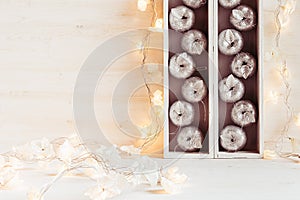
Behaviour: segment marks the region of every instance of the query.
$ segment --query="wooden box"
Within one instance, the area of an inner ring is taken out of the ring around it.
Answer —
[[[171,9],[180,5],[184,5],[182,0],[164,0],[164,83],[165,85],[164,94],[166,114],[166,123],[164,131],[164,158],[261,158],[263,150],[263,142],[262,107],[263,103],[262,98],[263,93],[262,84],[262,51],[262,0],[242,0],[241,5],[247,5],[251,7],[255,10],[257,23],[254,29],[250,31],[241,32],[245,41],[242,51],[246,51],[254,55],[257,61],[257,72],[249,79],[243,80],[246,90],[245,94],[242,100],[248,100],[252,101],[256,108],[257,114],[256,119],[256,123],[243,128],[247,136],[247,142],[245,146],[241,151],[233,152],[229,152],[223,149],[220,144],[220,133],[223,128],[228,125],[234,125],[230,117],[231,110],[234,104],[226,104],[220,100],[218,87],[219,83],[222,79],[230,74],[230,63],[235,56],[224,56],[218,49],[218,39],[220,31],[229,28],[233,28],[229,21],[229,17],[232,9],[226,9],[220,6],[218,0],[208,0],[205,5],[197,9],[193,9],[196,19],[193,29],[199,30],[205,34],[207,39],[207,52],[192,57],[196,64],[197,69],[193,75],[203,79],[207,87],[208,92],[206,98],[199,103],[194,103],[193,106],[196,107],[196,117],[191,125],[198,127],[201,131],[204,138],[202,148],[189,152],[179,148],[176,139],[182,127],[175,126],[171,121],[169,117],[169,113],[171,105],[178,100],[184,100],[180,88],[184,80],[177,79],[170,75],[169,67],[170,58],[175,54],[184,52],[181,46],[182,33],[171,30],[169,22],[169,14]]]

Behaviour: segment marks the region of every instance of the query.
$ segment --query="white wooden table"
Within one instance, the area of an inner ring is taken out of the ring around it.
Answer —
[[[174,195],[165,194],[156,190],[146,190],[142,188],[135,191],[125,193],[114,199],[127,200],[136,199],[151,200],[160,199],[165,200],[170,199],[187,200],[185,199],[193,200],[204,199],[215,200],[219,199],[230,200],[251,200],[255,199],[270,200],[298,200],[300,193],[299,187],[300,183],[300,165],[286,161],[244,160],[180,160],[174,164],[189,176],[189,180],[183,188],[181,193]],[[80,178],[65,178],[60,181],[50,190],[45,199],[50,200],[54,199],[59,200],[89,200],[83,194],[87,188],[94,186],[92,182],[88,180]],[[21,200],[25,199],[27,190],[31,187],[39,187],[48,181],[52,178],[40,171],[24,171],[19,175],[27,181],[23,188],[17,188],[16,190],[0,191],[0,195],[1,199],[10,200]]]

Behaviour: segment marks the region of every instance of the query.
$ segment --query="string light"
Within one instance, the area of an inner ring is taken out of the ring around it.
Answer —
[[[294,119],[295,123],[296,126],[300,127],[300,113],[298,113],[295,117]]]
[[[155,23],[155,28],[162,29],[163,27],[163,20],[164,19],[160,18],[156,20]]]
[[[157,5],[157,0],[149,0],[151,1],[143,0],[138,0],[138,6],[139,10],[144,11],[146,6],[145,7],[146,2],[151,5],[152,11],[152,16],[148,30],[145,36],[142,41],[137,45],[142,55],[141,64],[141,69],[143,77],[145,87],[147,91],[149,106],[153,114],[151,117],[151,124],[143,128],[139,127],[141,131],[141,135],[147,135],[144,142],[140,148],[143,148],[152,144],[158,137],[161,132],[161,124],[163,121],[162,116],[160,110],[155,108],[155,104],[160,104],[159,108],[163,108],[162,104],[163,100],[158,96],[162,96],[162,91],[158,92],[152,93],[149,83],[147,81],[147,72],[146,65],[149,51],[149,47],[151,35],[151,32],[161,31],[163,27],[163,18],[158,18]]]
[[[138,10],[139,10],[143,12],[147,10],[147,7],[149,3],[149,0],[138,0],[137,4]]]
[[[278,0],[278,5],[275,11],[275,20],[277,29],[277,33],[275,39],[275,48],[265,57],[268,59],[274,59],[275,62],[279,64],[278,70],[279,72],[280,78],[283,84],[284,88],[284,92],[280,95],[275,91],[271,91],[270,96],[274,103],[278,103],[279,97],[282,97],[283,103],[286,110],[286,120],[284,125],[281,131],[281,135],[276,145],[276,152],[279,156],[283,157],[287,157],[292,154],[286,154],[282,152],[284,144],[285,139],[292,141],[292,139],[289,135],[289,129],[295,118],[294,111],[293,107],[290,104],[290,98],[292,89],[289,80],[290,75],[287,64],[287,61],[280,50],[280,43],[282,28],[286,27],[290,19],[290,15],[295,11],[296,4],[296,0]]]
[[[278,92],[274,91],[270,91],[269,97],[270,96],[269,98],[272,103],[276,105],[277,103],[278,105],[280,94]]]
[[[267,150],[265,150],[264,153],[264,159],[267,160],[272,160],[278,157],[277,156],[277,155],[275,151]]]
[[[296,0],[281,0],[280,2],[279,0],[280,6],[281,7],[277,9],[280,9],[280,13],[278,17],[281,25],[281,27],[286,27],[288,24],[290,20],[290,15],[295,11],[296,5]]]
[[[156,90],[154,93],[152,98],[151,99],[153,105],[156,106],[163,106],[164,102],[163,104],[163,94],[161,90]]]
[[[7,167],[12,157],[24,162],[30,161],[35,164],[39,162],[44,161],[49,164],[53,161],[61,162],[62,169],[50,182],[46,184],[39,190],[33,190],[28,193],[27,200],[43,200],[45,195],[54,185],[58,181],[70,173],[78,170],[83,172],[79,176],[88,178],[98,184],[90,189],[84,194],[92,199],[105,199],[114,197],[121,194],[125,188],[129,188],[129,184],[139,185],[143,185],[147,184],[153,187],[159,184],[164,191],[169,193],[178,192],[180,186],[186,182],[187,176],[178,172],[178,168],[172,168],[166,172],[162,167],[158,167],[158,163],[146,156],[139,159],[132,160],[134,166],[121,168],[113,167],[111,162],[116,159],[120,163],[122,159],[121,155],[125,152],[131,155],[139,154],[142,147],[154,140],[159,132],[155,131],[155,134],[148,138],[141,148],[137,148],[132,145],[128,146],[121,146],[119,149],[115,144],[111,147],[100,147],[97,151],[97,155],[88,150],[77,135],[66,138],[58,138],[52,141],[45,139],[38,141],[31,142],[20,147],[15,147],[12,151],[0,156],[0,189],[8,183],[4,179],[9,174],[9,183],[12,177],[9,173],[1,171]],[[157,90],[152,94],[149,86],[145,78],[145,73],[143,73],[145,85],[147,89],[150,104],[154,111],[156,121],[163,121],[163,91]],[[143,71],[146,64],[150,39],[150,31],[148,31],[143,40],[137,44],[137,48],[142,52],[142,65],[141,70]],[[157,18],[156,4],[156,0],[151,0],[152,4],[153,14],[150,27],[162,28],[163,24],[163,20]],[[147,0],[138,0],[138,10],[145,11],[150,2]],[[160,126],[154,128],[161,131]],[[126,156],[126,163],[130,157]],[[134,172],[138,170],[138,174]]]

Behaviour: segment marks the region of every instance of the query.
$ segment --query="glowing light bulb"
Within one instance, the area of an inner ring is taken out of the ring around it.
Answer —
[[[148,0],[138,0],[137,5],[137,6],[140,11],[144,11],[143,12],[147,10],[148,2],[149,4]]]
[[[281,27],[286,27],[288,24],[290,19],[289,15],[284,12],[283,12],[279,14],[279,19]]]
[[[284,10],[289,14],[291,14],[295,11],[296,7],[296,0],[286,0],[284,5],[283,6]]]
[[[157,90],[153,93],[153,97],[151,99],[152,104],[156,106],[163,106],[163,98],[162,96],[163,94],[161,90]]]
[[[298,113],[295,117],[294,122],[295,120],[295,125],[299,127],[300,127],[300,113]]]
[[[155,23],[155,28],[162,29],[163,27],[163,20],[164,19],[160,18],[156,20]]]
[[[265,150],[264,153],[264,159],[267,160],[272,160],[278,157],[277,156],[277,155],[275,151],[269,150]]]
[[[278,104],[279,98],[280,95],[275,91],[270,91],[270,99],[273,104]]]
[[[288,24],[290,19],[290,15],[295,11],[296,5],[296,0],[286,0],[282,2],[281,5],[279,17],[279,22],[280,20],[281,27],[286,27]]]

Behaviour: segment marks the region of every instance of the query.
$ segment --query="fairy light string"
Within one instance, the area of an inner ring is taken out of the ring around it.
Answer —
[[[141,72],[143,77],[144,85],[147,91],[147,97],[151,112],[156,112],[155,107],[155,105],[153,105],[153,98],[156,98],[151,90],[150,85],[147,81],[147,78],[146,67],[149,51],[149,47],[151,39],[152,28],[161,29],[162,27],[162,19],[158,18],[158,11],[157,0],[138,0],[137,6],[140,11],[146,11],[147,7],[144,5],[150,5],[151,10],[152,14],[151,20],[149,28],[146,33],[145,37],[143,38],[141,46],[140,51],[142,55],[141,68]],[[150,116],[153,118],[151,119],[151,123],[148,128],[149,133],[148,134],[145,139],[144,143],[140,146],[140,150],[154,143],[159,136],[161,132],[162,128],[162,119],[161,119],[156,115],[158,114],[155,114]],[[160,106],[163,107],[163,105]]]
[[[15,147],[9,152],[0,155],[0,184],[0,189],[4,187],[16,177],[16,169],[15,165],[11,160],[16,159],[23,164],[37,164],[42,162],[48,164],[54,162],[58,162],[61,168],[53,179],[38,190],[28,191],[27,200],[43,200],[47,192],[60,180],[71,173],[74,177],[80,170],[80,176],[88,178],[96,182],[96,187],[90,189],[86,194],[92,199],[104,199],[116,196],[121,193],[122,188],[110,188],[119,186],[126,179],[127,184],[132,184],[136,178],[136,185],[147,184],[149,185],[158,184],[168,193],[178,190],[178,187],[186,181],[187,177],[183,174],[179,174],[177,168],[159,169],[145,169],[145,173],[141,172],[136,173],[135,167],[139,168],[144,167],[157,166],[156,162],[147,157],[136,158],[135,155],[140,155],[141,149],[155,141],[161,130],[162,115],[163,105],[162,92],[159,90],[152,92],[146,76],[146,68],[152,30],[157,31],[162,28],[163,22],[161,18],[158,18],[157,5],[157,0],[138,0],[137,8],[141,11],[146,11],[150,4],[152,15],[149,30],[148,28],[146,34],[141,42],[141,46],[140,50],[142,55],[141,62],[141,70],[144,81],[151,110],[153,123],[149,128],[151,134],[146,136],[144,144],[140,147],[135,147],[132,145],[119,147],[115,145],[111,147],[100,147],[100,152],[90,152],[77,135],[66,138],[58,138],[52,141],[45,139],[30,142],[24,145]],[[115,155],[119,160],[123,154],[126,154],[125,158],[133,157],[139,166],[114,166],[107,158],[111,159]],[[112,177],[117,186],[110,184],[105,186],[105,182],[100,177]],[[147,177],[150,170],[158,175]],[[140,182],[141,176],[144,176],[145,182]],[[8,167],[9,171],[1,171]],[[4,178],[2,176],[4,172],[7,173]],[[7,179],[1,182],[2,178]]]
[[[149,51],[149,47],[151,36],[151,31],[149,30],[147,30],[147,32],[143,40],[142,39],[142,44],[140,50],[142,54],[141,70],[142,72],[144,84],[147,90],[148,98],[150,104],[151,106],[151,102],[152,94],[149,84],[147,82],[146,76],[145,69]],[[157,18],[158,20],[157,4],[156,0],[151,0],[150,5],[151,3],[152,14],[153,12],[150,24],[150,28],[151,27],[156,24]],[[145,5],[149,4],[148,0],[138,0],[138,7],[140,11],[146,11]],[[144,6],[139,6],[139,5],[143,5]]]
[[[285,139],[292,141],[292,139],[289,135],[289,131],[295,117],[294,110],[290,102],[291,93],[292,89],[289,79],[289,72],[287,64],[287,60],[285,56],[282,56],[280,43],[282,30],[288,24],[291,14],[294,12],[296,4],[296,0],[277,0],[278,4],[274,14],[275,16],[275,22],[277,30],[275,38],[275,49],[271,52],[272,57],[275,57],[275,61],[277,62],[279,66],[278,71],[282,82],[284,87],[284,92],[278,96],[278,93],[273,91],[271,93],[275,101],[279,97],[281,97],[286,111],[286,120],[284,125],[280,132],[280,137],[277,142],[275,149],[277,154],[282,157],[286,157],[290,155],[283,152],[284,143]]]

